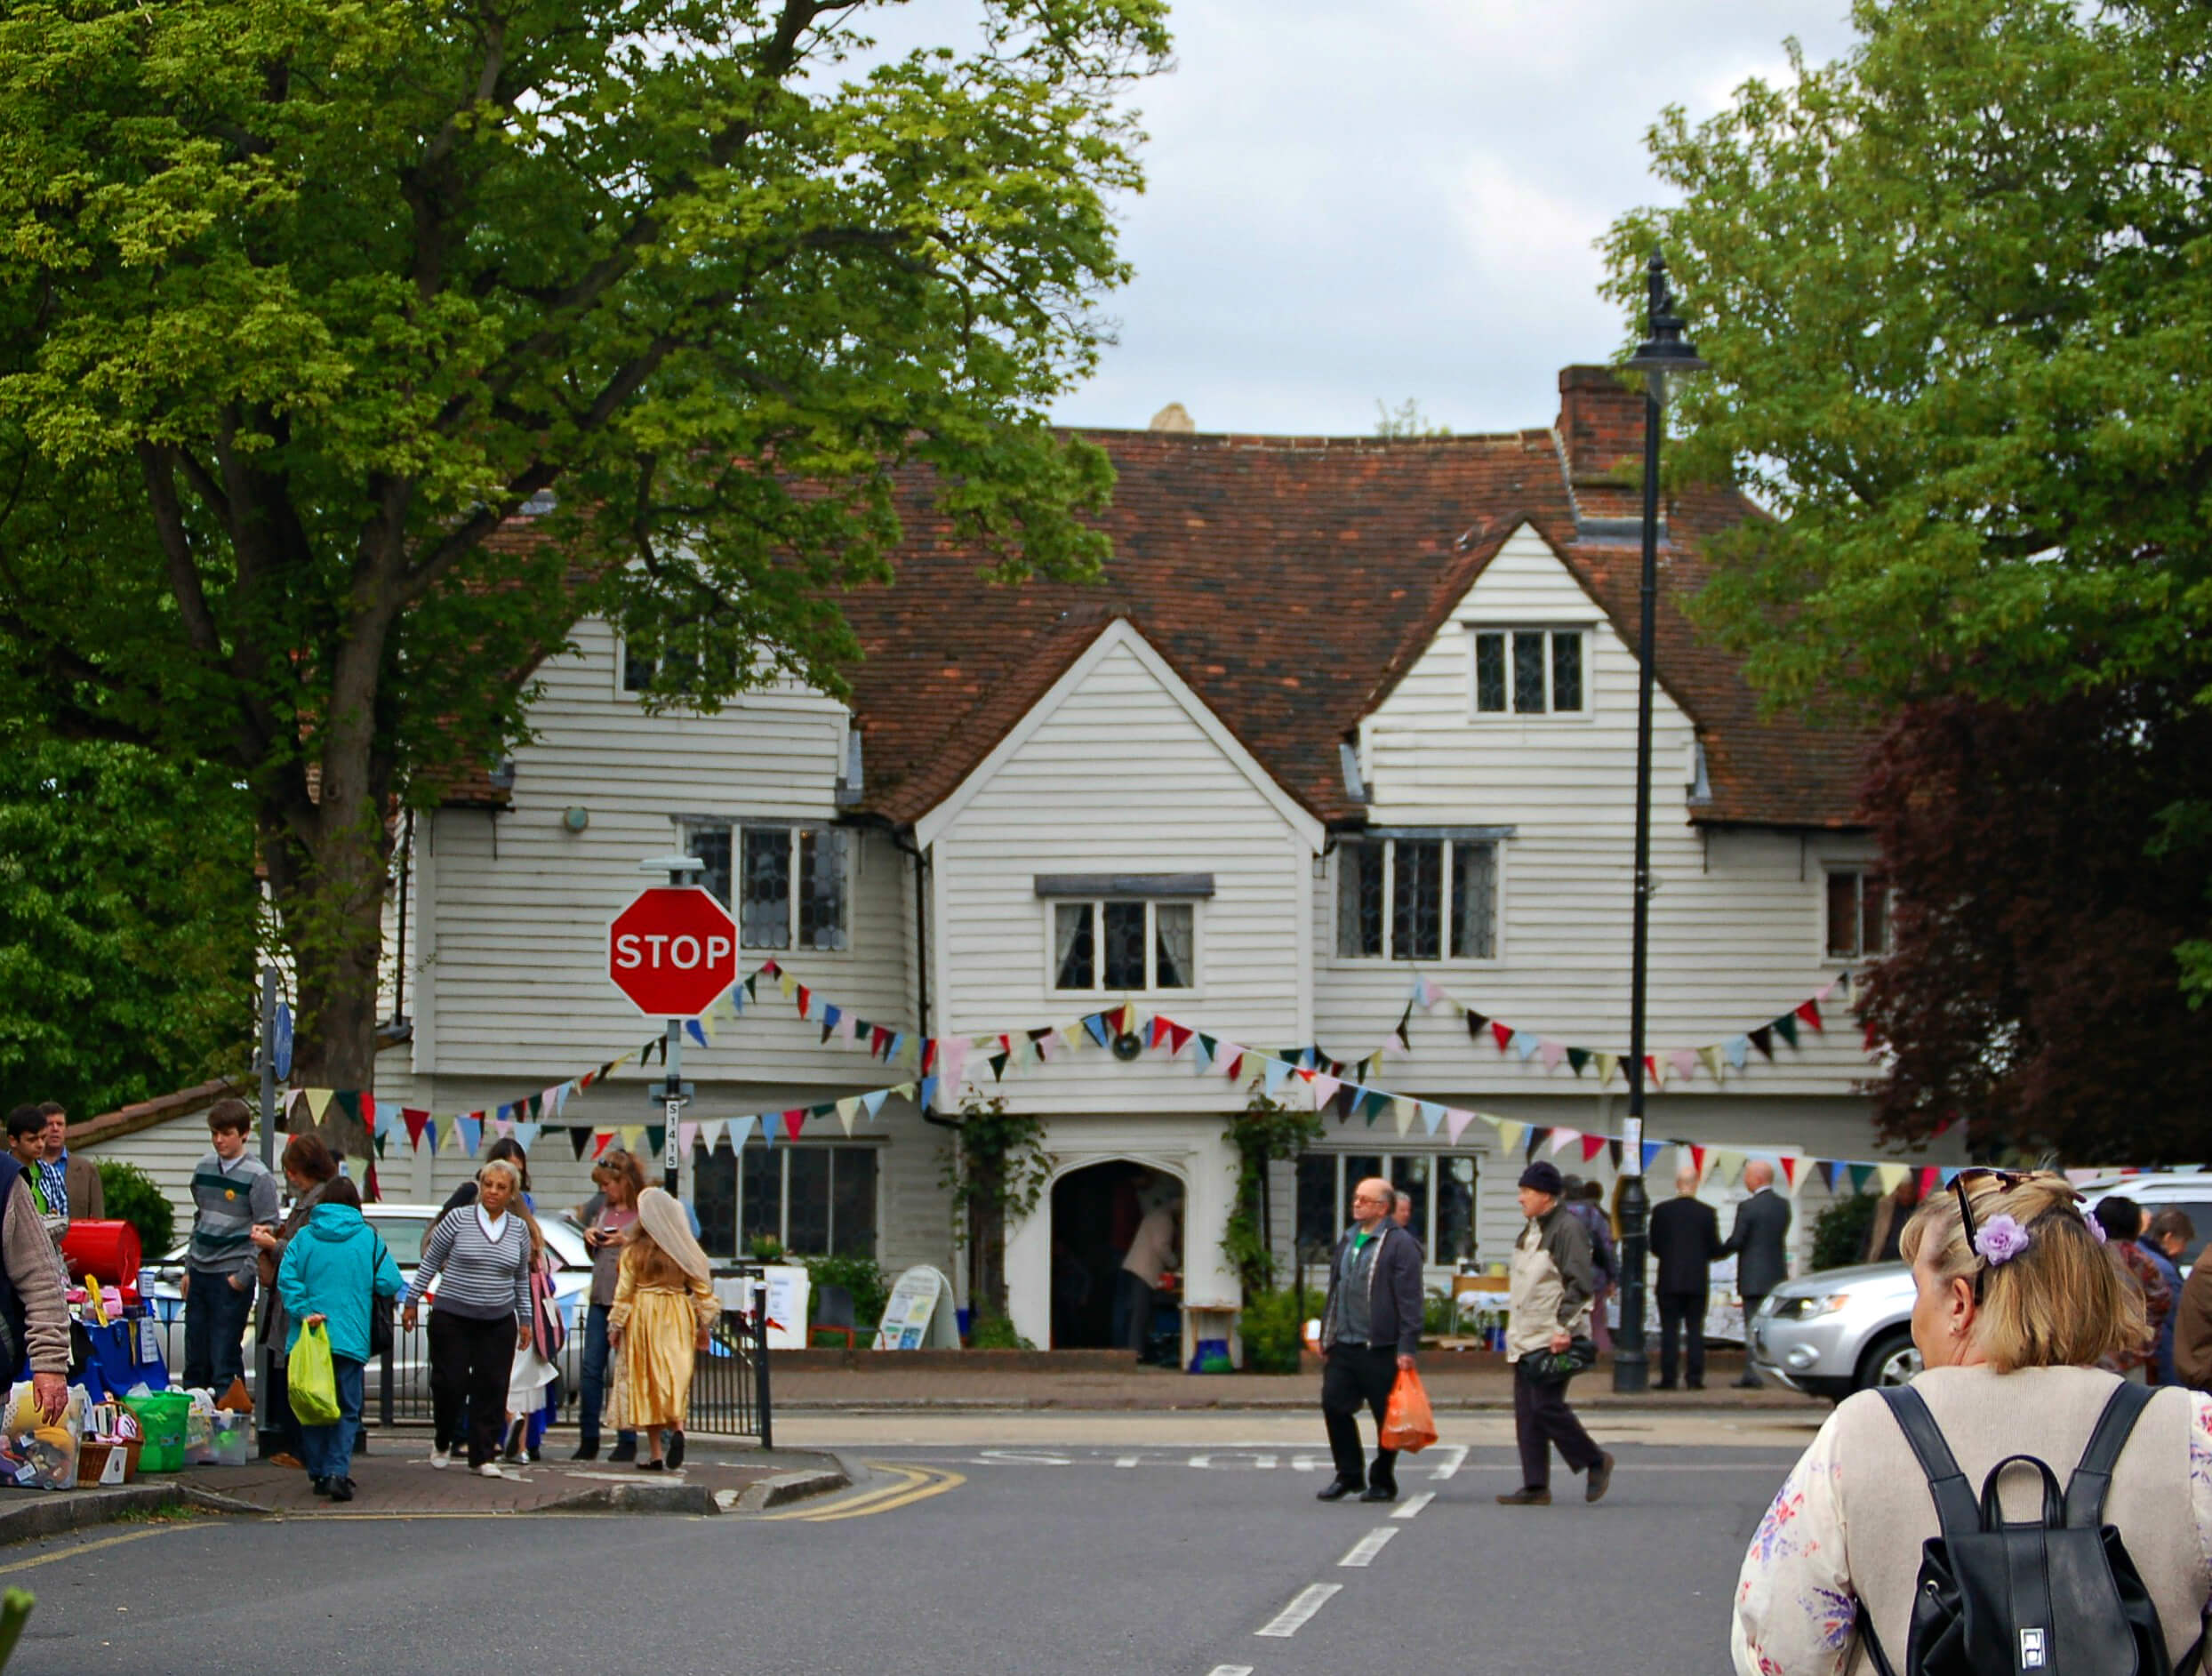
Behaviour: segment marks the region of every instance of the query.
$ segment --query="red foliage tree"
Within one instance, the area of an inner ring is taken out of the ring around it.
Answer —
[[[2200,830],[2177,815],[2212,798],[2212,711],[2148,686],[2022,708],[1959,699],[1913,705],[1895,722],[1877,751],[1863,798],[1895,894],[1892,953],[1873,969],[1863,994],[1862,1016],[1893,1057],[1877,1093],[1879,1126],[1891,1139],[1919,1140],[1957,1120],[1979,1154],[2055,1151],[2065,1163],[2203,1161],[2212,1153],[2212,1056],[2206,1014],[2192,1012],[2180,988],[2176,945],[2212,931]]]

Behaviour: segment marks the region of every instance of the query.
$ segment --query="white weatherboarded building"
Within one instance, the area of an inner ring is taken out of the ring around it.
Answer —
[[[409,1039],[382,1055],[377,1104],[432,1113],[439,1153],[388,1135],[381,1182],[389,1198],[438,1198],[470,1167],[450,1114],[497,1110],[621,1056],[657,1033],[605,980],[605,922],[643,883],[638,861],[686,846],[740,921],[747,969],[769,960],[806,993],[807,1016],[772,975],[683,1063],[705,1123],[770,1113],[775,1135],[690,1149],[684,1174],[714,1252],[771,1234],[794,1251],[958,1268],[940,1126],[971,1084],[1044,1119],[1054,1181],[1006,1254],[1014,1325],[1039,1345],[1104,1343],[1115,1262],[1142,1174],[1174,1184],[1185,1202],[1185,1301],[1217,1330],[1240,1300],[1221,1247],[1237,1175],[1226,1127],[1266,1057],[1283,1053],[1344,1085],[1317,1150],[1270,1181],[1273,1236],[1286,1263],[1341,1226],[1351,1182],[1381,1172],[1409,1190],[1436,1267],[1502,1258],[1517,1224],[1512,1183],[1535,1130],[1617,1135],[1626,1085],[1593,1056],[1625,1044],[1635,718],[1635,535],[1610,470],[1637,439],[1638,398],[1594,369],[1569,369],[1556,429],[1419,442],[1102,433],[1118,473],[1108,577],[1096,588],[988,586],[910,482],[898,584],[850,602],[864,648],[851,704],[781,688],[706,715],[645,710],[618,637],[593,621],[542,671],[533,744],[408,833],[387,960]],[[1747,514],[1732,496],[1695,493],[1670,509],[1658,662],[1650,1045],[1662,1057],[1650,1135],[1790,1157],[1872,1157],[1856,1028],[1837,1001],[1791,1046],[1760,1032],[1882,948],[1881,891],[1853,801],[1863,741],[1759,717],[1733,664],[1692,635],[1679,605],[1703,580],[1698,538]],[[531,1155],[541,1207],[584,1197],[592,1127],[646,1126],[655,1068],[629,1062],[540,1121]],[[176,1191],[199,1142],[184,1120],[86,1140],[158,1161]],[[1522,1136],[1485,1120],[1431,1133],[1431,1105],[1529,1125]],[[1615,1158],[1566,1145],[1559,1162],[1610,1183]],[[816,1108],[908,1082],[872,1116]],[[1107,1050],[1127,1006],[1140,1025],[1133,1058]],[[1800,1171],[1800,1232],[1825,1191]],[[1304,1078],[1278,1071],[1283,1097],[1313,1098]],[[1430,1103],[1378,1109],[1358,1087]]]

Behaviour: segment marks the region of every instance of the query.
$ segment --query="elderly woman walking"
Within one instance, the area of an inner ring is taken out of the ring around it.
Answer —
[[[487,1161],[478,1172],[477,1200],[443,1215],[425,1241],[421,1258],[404,1299],[403,1328],[411,1332],[416,1325],[418,1300],[437,1282],[428,1335],[435,1431],[431,1465],[443,1469],[461,1442],[461,1408],[467,1404],[467,1464],[483,1477],[503,1477],[498,1463],[511,1367],[516,1351],[530,1341],[533,1317],[529,1276],[538,1233],[520,1199],[521,1173],[509,1159]]]
[[[639,1471],[681,1467],[695,1352],[705,1349],[720,1306],[709,1281],[709,1263],[677,1200],[661,1188],[647,1188],[637,1197],[637,1217],[622,1254],[608,1328],[610,1341],[621,1359],[611,1423],[618,1429],[641,1432],[648,1442],[649,1458],[637,1463]],[[663,1463],[661,1430],[673,1432]]]
[[[1753,1537],[1735,1593],[1731,1654],[1742,1676],[1833,1676],[1922,1668],[1914,1648],[1944,1632],[1952,1668],[2018,1668],[2148,1671],[2175,1667],[2200,1633],[2212,1580],[2212,1399],[2196,1392],[2142,1391],[2094,1364],[2144,1340],[2144,1307],[2064,1176],[1972,1169],[1920,1204],[1900,1241],[1917,1286],[1911,1330],[1926,1367],[1906,1388],[1860,1392],[1839,1405],[1787,1480]],[[1959,1590],[1921,1568],[1940,1563],[1985,1580],[1990,1543],[2004,1543],[2003,1562],[2034,1571],[1954,1617]],[[2164,1659],[2152,1654],[2153,1622],[2120,1612],[2099,1528],[2116,1529],[2148,1597]],[[2111,1613],[2082,1589],[2090,1557]],[[2034,1597],[2045,1586],[2066,1593],[2040,1608]],[[2062,1529],[2045,1528],[2063,1495]],[[2027,1520],[1985,1537],[1996,1520]]]
[[[336,1423],[301,1427],[305,1463],[317,1492],[341,1504],[355,1498],[349,1463],[363,1407],[365,1365],[369,1357],[372,1312],[402,1290],[402,1277],[387,1247],[362,1215],[357,1189],[342,1176],[323,1183],[301,1228],[285,1243],[276,1280],[288,1321],[287,1354],[304,1327],[322,1324],[328,1337],[340,1411]]]

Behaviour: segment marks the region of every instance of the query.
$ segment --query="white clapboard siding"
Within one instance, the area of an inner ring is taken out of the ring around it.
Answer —
[[[1195,1030],[1254,1045],[1300,1039],[1305,1031],[1311,861],[1318,829],[1288,820],[1279,790],[1255,780],[1256,766],[1192,713],[1197,701],[1126,623],[1111,626],[1035,714],[1035,724],[952,799],[958,811],[932,838],[937,1015],[944,1033],[1070,1025],[1083,1015],[1134,998],[1143,1015],[1164,1014]],[[1051,988],[1050,905],[1035,894],[1038,874],[1202,873],[1213,876],[1214,894],[1197,904],[1196,990],[1142,996],[1059,994]],[[997,1087],[1031,1111],[1229,1111],[1242,1103],[1222,1078],[1197,1078],[1190,1058],[1154,1055],[1126,1066],[1091,1048],[1016,1074]]]
[[[577,653],[547,664],[529,717],[537,742],[517,750],[512,805],[502,813],[447,808],[416,824],[408,958],[413,1068],[421,1075],[560,1079],[633,1046],[659,1030],[605,981],[605,923],[649,878],[637,863],[677,844],[678,817],[832,820],[847,726],[841,705],[788,686],[740,699],[713,717],[672,711],[653,716],[619,687],[619,641],[603,623],[580,626]],[[912,1028],[910,863],[881,833],[853,833],[847,951],[743,950],[747,969],[773,955],[825,997],[894,1027]],[[759,1009],[685,1061],[693,1074],[807,1083],[846,1081],[851,1064],[820,1048],[818,1030],[765,984]],[[563,816],[572,807],[588,812],[585,831],[567,831]],[[886,1071],[866,1086],[896,1080]]]
[[[1633,654],[1544,541],[1526,525],[1507,541],[1407,676],[1363,725],[1361,742],[1374,826],[1510,826],[1499,856],[1500,941],[1496,960],[1424,962],[1421,971],[1456,998],[1494,1017],[1566,1042],[1620,1052],[1627,1046],[1637,668]],[[1841,970],[1823,959],[1823,862],[1871,859],[1871,842],[1861,837],[1702,831],[1691,825],[1685,773],[1694,728],[1662,686],[1655,701],[1650,987],[1646,1044],[1654,1052],[1708,1044],[1761,1024],[1815,993]],[[1473,712],[1471,623],[1584,628],[1588,710],[1582,715],[1499,718]],[[1462,1018],[1442,1005],[1410,1020],[1413,1052],[1391,1051],[1382,1081],[1437,1098],[1455,1090],[1478,1102],[1523,1092],[1586,1103],[1597,1092],[1597,1078],[1500,1053],[1491,1041],[1470,1042]],[[1411,993],[1414,966],[1335,957],[1334,859],[1314,891],[1318,1038],[1332,1054],[1350,1060],[1388,1041]],[[1832,1006],[1825,1033],[1803,1029],[1799,1045],[1730,1075],[1724,1096],[1806,1095],[1865,1111],[1852,1086],[1869,1071],[1847,1010]],[[1660,1104],[1713,1087],[1702,1066],[1689,1088],[1652,1096]]]

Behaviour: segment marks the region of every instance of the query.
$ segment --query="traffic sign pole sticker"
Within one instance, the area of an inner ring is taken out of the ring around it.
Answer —
[[[737,982],[738,934],[735,921],[709,891],[696,886],[669,886],[645,889],[609,923],[607,975],[644,1014],[666,1018],[692,1018],[703,1013]]]

